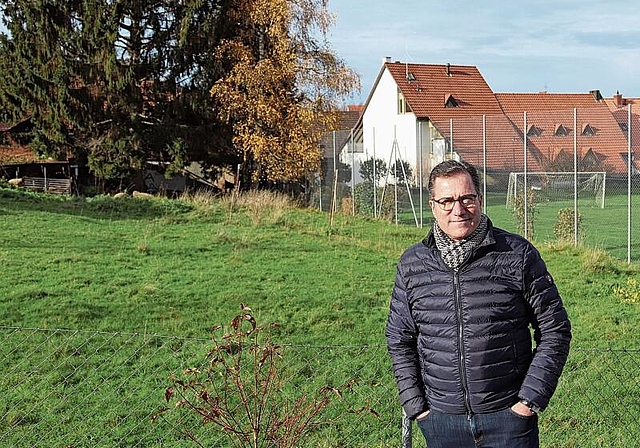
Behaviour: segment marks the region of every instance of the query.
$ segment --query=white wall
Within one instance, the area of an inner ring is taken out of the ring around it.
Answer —
[[[356,183],[361,181],[358,171],[360,160],[365,160],[373,157],[384,160],[389,169],[395,163],[395,159],[399,158],[410,163],[414,173],[417,173],[417,157],[418,133],[416,119],[414,113],[398,114],[397,107],[397,86],[389,72],[385,69],[376,87],[371,96],[363,117],[363,134],[364,152],[360,154],[355,154],[356,161]],[[351,153],[343,153],[341,161],[351,164]],[[397,141],[396,154],[391,157],[394,146],[394,134]]]

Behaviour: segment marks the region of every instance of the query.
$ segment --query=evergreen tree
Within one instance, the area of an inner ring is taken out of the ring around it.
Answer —
[[[359,81],[317,36],[324,36],[332,19],[326,9],[326,0],[73,0],[0,0],[8,34],[0,37],[0,108],[3,121],[15,122],[29,117],[34,127],[29,136],[29,146],[41,156],[76,157],[80,163],[86,162],[100,180],[124,179],[147,158],[171,163],[169,170],[177,170],[190,161],[203,161],[206,166],[232,166],[241,161],[254,180],[291,181],[316,169],[321,156],[318,143],[320,133],[331,126],[337,97],[347,95]]]
[[[171,162],[176,169],[195,157],[205,158],[231,151],[229,134],[212,113],[208,91],[220,68],[210,54],[215,41],[223,1],[131,0],[116,2],[101,0],[68,1],[64,0],[13,0],[3,2],[4,22],[10,34],[0,36],[0,51],[4,56],[0,65],[0,104],[5,112],[4,121],[16,121],[30,116],[34,126],[30,139],[30,147],[41,156],[74,157],[86,161],[97,177],[105,180],[125,178],[147,158]]]

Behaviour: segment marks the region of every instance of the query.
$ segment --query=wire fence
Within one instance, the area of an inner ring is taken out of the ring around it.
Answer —
[[[429,205],[428,178],[432,167],[446,159],[466,160],[476,166],[480,173],[485,211],[497,226],[540,242],[564,239],[573,244],[604,249],[616,257],[630,262],[640,260],[640,220],[633,220],[633,212],[640,204],[640,175],[637,154],[640,149],[640,125],[630,106],[611,112],[604,104],[594,103],[597,107],[577,108],[569,110],[539,110],[517,115],[482,116],[438,122],[419,122],[409,133],[386,129],[371,129],[372,136],[362,135],[362,142],[354,142],[353,132],[344,139],[333,139],[331,147],[326,150],[325,169],[320,175],[312,195],[314,205],[322,210],[379,217],[401,224],[430,227],[433,221]],[[559,219],[563,228],[558,232]]]
[[[169,337],[156,335],[0,327],[0,391],[0,446],[11,448],[26,447],[177,447],[196,446],[178,427],[185,428],[209,447],[231,447],[230,442],[216,426],[170,412],[154,421],[154,417],[165,404],[164,392],[171,384],[170,375],[203,365],[212,342],[207,339]],[[337,385],[351,381],[356,385],[352,391],[333,401],[323,414],[313,433],[313,442],[306,440],[299,446],[354,447],[424,447],[424,440],[417,430],[403,442],[403,419],[385,345],[371,346],[284,346],[282,370],[299,394],[306,394],[326,385]],[[551,405],[540,417],[542,447],[636,447],[640,432],[640,350],[587,349],[574,347]]]

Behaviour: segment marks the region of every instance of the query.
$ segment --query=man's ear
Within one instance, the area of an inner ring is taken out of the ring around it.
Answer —
[[[435,216],[436,210],[435,212],[435,208],[436,204],[435,201],[431,200],[428,201],[430,202],[428,202],[433,215]]]

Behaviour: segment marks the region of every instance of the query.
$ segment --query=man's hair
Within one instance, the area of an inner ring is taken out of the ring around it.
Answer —
[[[430,195],[433,197],[434,184],[436,179],[440,177],[449,177],[461,173],[468,173],[470,176],[473,184],[477,193],[480,194],[480,182],[477,170],[474,166],[464,161],[448,160],[440,163],[433,168],[429,177],[428,187]]]

